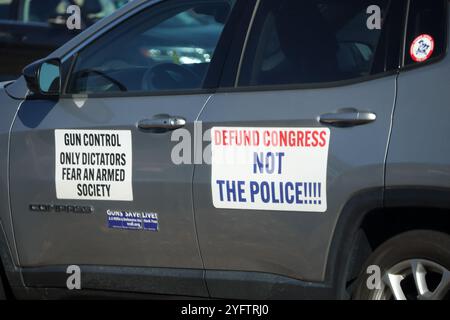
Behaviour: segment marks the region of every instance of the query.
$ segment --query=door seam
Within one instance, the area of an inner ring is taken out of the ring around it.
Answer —
[[[398,94],[398,82],[400,73],[397,73],[397,74],[395,78],[394,98],[393,105],[390,118],[390,125],[387,142],[385,152],[384,162],[383,169],[383,184],[382,203],[383,208],[385,205],[385,191],[387,187],[387,165],[390,147],[392,137],[394,122],[396,108],[397,104]]]
[[[197,230],[197,222],[195,209],[194,186],[194,181],[197,163],[194,160],[193,171],[192,169],[191,187],[192,209],[195,235],[197,247],[198,252],[200,257],[202,268],[202,276],[206,291],[209,298],[211,295],[206,279],[206,273],[205,264],[200,244],[198,231]],[[206,100],[198,114],[194,122],[194,138],[193,136],[194,142],[194,158],[196,161],[196,156],[198,152],[198,148],[200,147],[201,155],[202,155],[201,159],[203,163],[203,150],[202,145],[198,146],[196,144],[197,140],[195,136],[197,133],[196,128],[200,118],[209,102],[215,94],[211,94]],[[203,132],[201,132],[202,138],[203,136]]]
[[[6,167],[7,172],[6,177],[7,175],[7,192],[8,202],[10,221],[10,226],[13,239],[14,247],[13,254],[15,255],[15,259],[13,259],[13,264],[16,260],[19,268],[21,264],[20,261],[20,257],[18,252],[17,241],[15,233],[13,217],[12,210],[11,183],[11,167],[10,169],[11,161],[11,144],[12,134],[13,128],[17,119],[18,114],[22,107],[23,103],[27,101],[26,99],[29,93],[28,89],[25,96],[25,98],[19,104],[12,121],[10,126],[8,135],[7,158],[7,169]],[[20,274],[20,278],[23,285],[25,283],[21,271]]]

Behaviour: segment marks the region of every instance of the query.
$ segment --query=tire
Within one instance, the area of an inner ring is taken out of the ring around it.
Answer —
[[[353,295],[353,299],[360,300],[445,300],[449,299],[450,279],[450,235],[433,231],[411,231],[397,236],[387,241],[374,251],[367,261],[358,279]],[[375,269],[367,270],[371,266],[379,267],[378,277],[381,281],[375,282],[377,277]],[[378,283],[377,288],[372,286]],[[371,284],[373,289],[368,289]]]

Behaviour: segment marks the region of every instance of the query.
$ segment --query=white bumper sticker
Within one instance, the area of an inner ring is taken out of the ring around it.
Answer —
[[[327,208],[327,166],[330,137],[330,130],[326,128],[231,128],[217,127],[212,129],[212,196],[214,208],[253,210],[287,211],[306,212],[325,212]]]
[[[91,200],[133,201],[132,178],[132,136],[131,131],[119,130],[55,130],[55,180],[57,199],[64,199]]]

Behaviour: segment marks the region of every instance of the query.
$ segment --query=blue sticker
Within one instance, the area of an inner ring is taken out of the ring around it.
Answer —
[[[141,212],[117,211],[107,210],[108,227],[113,229],[132,230],[159,231],[158,213]]]

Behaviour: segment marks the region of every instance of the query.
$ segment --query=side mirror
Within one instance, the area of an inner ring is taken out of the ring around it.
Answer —
[[[38,96],[49,97],[57,97],[60,95],[61,87],[61,62],[57,59],[50,59],[46,60],[40,60],[28,66],[23,70],[23,74],[25,79],[27,83],[28,89],[34,94]]]

